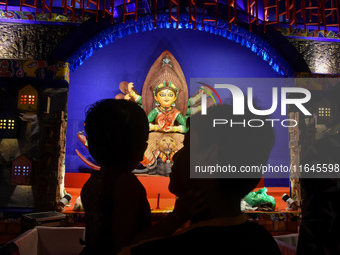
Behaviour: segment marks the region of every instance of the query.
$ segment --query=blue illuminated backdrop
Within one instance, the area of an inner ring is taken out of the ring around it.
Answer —
[[[66,172],[87,172],[87,166],[76,156],[75,149],[79,150],[84,155],[89,155],[76,136],[77,132],[82,130],[86,107],[100,99],[113,98],[119,91],[119,83],[123,81],[134,82],[136,90],[140,93],[147,74],[153,63],[164,50],[169,50],[180,64],[189,85],[190,78],[223,78],[227,77],[258,78],[283,78],[282,74],[274,70],[263,57],[241,44],[218,35],[197,30],[176,30],[172,28],[159,28],[137,33],[132,33],[127,36],[123,36],[91,53],[91,57],[78,66],[75,71],[70,73],[67,141],[66,164]],[[278,142],[283,145],[275,154],[279,161],[289,162],[288,132],[281,131],[276,134]],[[265,186],[288,186],[289,179],[269,179]]]

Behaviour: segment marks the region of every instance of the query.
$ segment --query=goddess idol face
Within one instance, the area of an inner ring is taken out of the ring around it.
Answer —
[[[160,91],[159,91],[154,98],[155,98],[155,100],[159,102],[162,107],[169,107],[175,102],[177,98],[175,93],[171,90],[169,89],[165,89]]]

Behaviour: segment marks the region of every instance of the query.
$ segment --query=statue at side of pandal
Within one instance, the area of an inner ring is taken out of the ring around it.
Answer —
[[[144,154],[144,160],[140,162],[143,167],[134,170],[134,173],[143,174],[156,174],[168,176],[171,171],[171,167],[173,162],[173,155],[183,147],[184,133],[188,131],[187,122],[187,117],[200,111],[201,107],[200,101],[202,93],[210,88],[201,88],[193,97],[189,99],[187,83],[181,68],[177,61],[170,52],[164,51],[158,58],[150,69],[143,86],[141,95],[136,91],[132,82],[121,82],[119,87],[122,93],[115,96],[116,99],[123,99],[133,101],[140,105],[144,110],[148,118],[150,130],[148,146]],[[100,167],[89,161],[77,151],[78,156],[89,166],[97,171]],[[80,131],[78,135],[79,140],[86,146],[86,140]],[[212,102],[208,100],[208,106]]]

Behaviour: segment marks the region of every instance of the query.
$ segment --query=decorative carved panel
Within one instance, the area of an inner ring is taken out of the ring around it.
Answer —
[[[297,49],[303,56],[305,60],[311,71],[311,72],[316,73],[340,74],[340,42],[314,41],[310,40],[288,39]]]
[[[68,26],[55,26],[24,24],[4,23],[0,23],[0,59],[47,59],[49,55],[56,45],[68,34],[76,27]]]

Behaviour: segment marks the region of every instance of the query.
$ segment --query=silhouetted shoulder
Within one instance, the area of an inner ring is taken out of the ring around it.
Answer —
[[[242,224],[233,226],[208,226],[193,228],[190,230],[170,237],[152,240],[131,248],[130,250],[130,254],[159,254],[160,252],[164,254],[227,254],[250,255],[280,255],[281,253],[274,239],[266,229],[256,223],[248,221]]]

